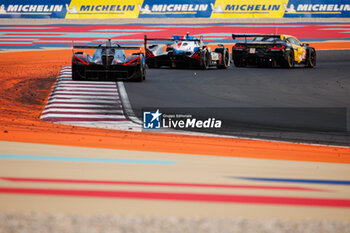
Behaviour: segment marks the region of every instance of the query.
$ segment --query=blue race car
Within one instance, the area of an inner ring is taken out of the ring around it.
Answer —
[[[165,66],[173,68],[196,68],[207,69],[211,66],[215,66],[220,69],[227,69],[230,64],[230,56],[228,48],[221,44],[213,51],[203,43],[203,37],[195,38],[187,34],[186,36],[173,35],[171,39],[157,38],[147,38],[147,35],[144,36],[144,43],[146,55],[146,63],[149,68],[158,68],[162,66]],[[168,42],[168,44],[153,44],[148,46],[148,41]]]
[[[97,46],[85,45],[73,45],[72,68],[72,80],[104,80],[108,81],[127,80],[141,81],[145,80],[145,61],[144,54],[140,52],[136,53],[132,53],[127,56],[124,50],[140,50],[140,47],[127,47],[112,43],[110,39],[108,39],[105,44],[101,44]],[[92,57],[84,52],[75,52],[74,49],[96,49]]]

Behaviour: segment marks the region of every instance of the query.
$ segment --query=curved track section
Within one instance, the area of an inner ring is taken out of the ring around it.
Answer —
[[[131,103],[137,116],[142,118],[142,108],[198,108],[209,109],[200,113],[204,117],[213,117],[224,120],[227,129],[224,134],[229,135],[314,143],[349,145],[350,139],[350,133],[340,130],[332,130],[337,123],[328,119],[335,119],[331,110],[318,117],[318,111],[312,112],[314,108],[345,108],[350,106],[350,81],[349,77],[350,69],[350,50],[337,51],[319,51],[317,68],[309,69],[302,67],[297,67],[293,69],[263,68],[252,67],[242,68],[231,66],[229,70],[220,70],[214,69],[206,71],[196,70],[183,70],[155,69],[148,70],[146,83],[124,83]],[[284,114],[282,118],[274,117],[270,114],[263,115],[259,114],[250,117],[250,121],[246,122],[247,115],[232,115],[228,109],[243,108],[310,108],[313,115],[312,119],[306,119],[301,122],[302,126],[312,125],[311,129],[307,127],[285,127],[294,120],[292,115]]]

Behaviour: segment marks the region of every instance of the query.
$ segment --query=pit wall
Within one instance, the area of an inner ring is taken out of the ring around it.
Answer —
[[[138,18],[350,18],[350,2],[347,0],[341,0],[337,1],[331,0],[121,0],[119,1],[111,0],[13,0],[3,0],[0,4],[0,18],[51,18],[74,19],[92,19],[115,18],[133,19]]]

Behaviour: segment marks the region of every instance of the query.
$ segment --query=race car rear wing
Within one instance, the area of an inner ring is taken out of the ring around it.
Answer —
[[[128,50],[128,49],[131,50],[139,50],[140,48],[141,47],[131,46],[114,46],[116,45],[110,46],[103,46],[87,45],[73,45],[73,50],[74,48],[85,49],[96,49],[101,48],[106,49],[104,48],[111,49],[120,49],[125,50],[123,49]]]
[[[102,46],[102,44],[98,45],[75,45],[73,40],[72,42],[72,50],[74,54],[74,48],[81,49],[97,49],[101,48],[106,49],[112,49],[129,50],[140,50],[140,54],[141,53],[141,49],[140,47],[132,46],[122,46],[118,44],[112,44],[111,39],[108,39],[106,42],[106,44]]]
[[[200,42],[201,46],[203,43],[203,39],[202,35],[200,38],[147,38],[147,35],[144,35],[144,47],[146,51],[147,45],[147,41],[172,41],[170,42],[177,41],[196,41]]]
[[[234,40],[236,40],[236,38],[245,38],[245,41],[247,41],[247,38],[263,37],[266,38],[281,38],[281,35],[275,34],[232,34],[233,41]]]

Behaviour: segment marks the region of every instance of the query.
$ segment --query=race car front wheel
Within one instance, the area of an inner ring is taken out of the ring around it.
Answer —
[[[307,57],[306,67],[311,68],[313,68],[316,64],[316,53],[315,49],[311,49],[309,52],[308,56]]]

